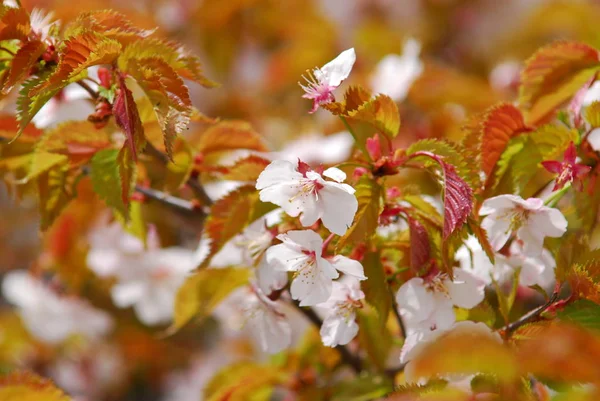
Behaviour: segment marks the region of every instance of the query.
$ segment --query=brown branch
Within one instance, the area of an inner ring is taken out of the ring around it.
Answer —
[[[194,194],[200,201],[204,206],[208,206],[212,205],[213,201],[208,195],[199,181],[197,176],[192,175],[186,182],[186,185],[192,190]],[[156,148],[153,144],[147,141],[144,151],[148,154],[155,158],[165,165],[167,165],[170,161],[167,155],[162,152]]]
[[[559,291],[555,290],[546,303],[534,309],[527,313],[517,320],[507,325],[501,329],[505,336],[507,337],[513,332],[519,328],[527,324],[535,321],[539,319],[542,313],[546,311],[550,307],[558,300],[559,295]]]
[[[151,199],[159,202],[171,208],[181,212],[188,213],[204,213],[201,209],[194,206],[193,203],[188,201],[154,189],[137,185],[135,187],[135,191],[138,192]]]
[[[343,362],[351,367],[356,373],[360,373],[362,370],[362,363],[360,358],[350,352],[347,347],[342,345],[339,345],[334,348],[340,353]],[[312,308],[301,307],[294,302],[294,304],[301,313],[319,329],[322,325],[322,321]]]
[[[89,93],[92,98],[92,99],[96,100],[100,97],[99,96],[98,92],[93,90],[86,82],[82,81],[78,81],[77,84]]]

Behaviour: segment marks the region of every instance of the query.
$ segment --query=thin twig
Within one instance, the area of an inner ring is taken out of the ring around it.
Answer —
[[[507,325],[501,329],[505,334],[507,336],[519,328],[529,323],[537,320],[543,312],[544,312],[557,301],[559,296],[559,292],[555,291],[547,301],[547,302],[540,306],[534,309],[527,313],[517,320]]]
[[[96,100],[100,97],[99,96],[98,92],[93,90],[86,82],[82,81],[78,81],[77,84],[89,93],[92,98],[92,99]]]
[[[340,354],[343,361],[353,369],[356,373],[360,373],[362,370],[362,363],[360,359],[349,351],[346,346],[339,345],[334,348],[340,353]],[[322,321],[312,308],[307,308],[301,307],[295,303],[299,311],[305,315],[316,327],[320,328],[323,322]]]
[[[405,340],[407,336],[406,333],[406,329],[402,318],[398,310],[398,306],[395,299],[394,295],[391,290],[390,288],[389,290],[392,301],[392,310],[399,326],[402,335]]]
[[[187,213],[204,213],[201,209],[194,206],[191,202],[151,188],[143,187],[136,185],[135,187],[135,191],[140,193],[149,198],[159,202],[173,209]]]
[[[193,191],[195,196],[200,200],[204,206],[208,206],[212,205],[213,201],[212,200],[205,191],[203,187],[196,177],[192,176],[186,181],[186,185]],[[148,141],[146,144],[145,151],[148,154],[154,157],[164,164],[168,164],[169,160],[168,156],[156,148],[153,144]]]

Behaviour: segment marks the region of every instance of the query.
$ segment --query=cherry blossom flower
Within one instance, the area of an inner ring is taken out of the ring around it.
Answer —
[[[482,335],[489,336],[500,344],[503,341],[498,333],[492,331],[488,326],[481,322],[461,321],[454,324],[446,330],[440,330],[423,335],[423,334],[407,338],[403,347],[408,349],[402,353],[401,363],[407,363],[404,370],[405,380],[410,383],[416,382],[420,383],[427,380],[428,378],[417,377],[412,366],[411,361],[415,359],[426,349],[428,345],[445,336],[451,335],[454,336],[467,336]],[[453,375],[450,379],[454,381],[460,381],[460,375]]]
[[[307,72],[307,75],[303,77],[307,84],[298,83],[306,93],[301,97],[313,100],[313,106],[309,113],[314,113],[321,105],[336,101],[333,92],[349,75],[356,60],[355,48],[351,48],[342,52],[334,59],[320,68],[316,68]]]
[[[326,316],[321,327],[320,332],[324,345],[332,347],[348,344],[356,335],[359,328],[355,320],[356,316],[355,309],[362,307],[361,299],[364,299],[364,294],[361,290],[359,281],[350,276],[346,276],[338,281],[333,282],[332,294],[326,302],[317,305],[317,307],[325,310]]]
[[[587,140],[593,150],[597,152],[600,152],[600,128],[596,128],[589,133],[587,137]]]
[[[336,168],[330,168],[324,171],[322,175],[310,169],[306,164],[299,161],[297,164],[282,160],[276,160],[267,166],[257,179],[256,187],[260,192],[260,201],[273,203],[279,206],[289,215],[293,217],[300,215],[300,222],[305,227],[313,225],[320,218],[325,227],[335,234],[343,235],[352,223],[358,207],[358,202],[354,194],[355,190],[350,186],[342,183],[346,177],[345,173]],[[332,179],[334,181],[324,180],[322,176]]]
[[[257,286],[251,286],[243,304],[243,312],[246,318],[245,326],[248,327],[253,337],[262,350],[268,353],[277,353],[289,347],[291,343],[291,327],[289,323],[277,302],[270,300]]]
[[[577,154],[575,145],[571,142],[564,154],[563,162],[555,161],[543,161],[542,164],[545,169],[552,173],[558,174],[553,190],[555,191],[564,187],[568,183],[574,182],[579,184],[579,190],[582,187],[581,180],[591,169],[591,167],[583,164],[576,163]]]
[[[412,278],[401,286],[396,295],[396,300],[399,307],[399,312],[403,319],[409,334],[417,331],[425,332],[449,328],[455,321],[454,306],[467,309],[473,308],[483,300],[484,296],[485,282],[467,271],[455,267],[453,271],[454,280],[443,274],[438,274],[432,278],[425,279],[420,277]]]
[[[390,54],[386,56],[379,62],[371,79],[371,86],[373,91],[390,96],[395,101],[402,101],[407,95],[411,85],[423,72],[423,64],[419,57],[421,45],[417,40],[410,38],[404,44],[403,55]]]
[[[567,230],[567,221],[559,210],[545,206],[543,200],[538,198],[530,198],[525,200],[515,195],[500,195],[484,201],[478,215],[485,216],[481,225],[486,230],[492,247],[498,251],[505,245],[513,231],[520,240],[524,242],[523,253],[530,255],[538,255],[542,253],[544,237],[561,237]]]
[[[339,255],[328,260],[322,257],[323,240],[318,234],[311,230],[299,230],[297,231],[289,231],[276,237],[283,243],[270,247],[267,251],[266,256],[267,262],[282,271],[290,271],[295,273],[291,286],[291,294],[293,299],[300,300],[300,306],[306,306],[315,305],[327,301],[332,291],[332,280],[339,277],[339,271],[361,280],[365,279],[362,265],[358,261]]]
[[[557,265],[551,253],[545,249],[538,255],[528,255],[523,252],[523,245],[518,241],[511,243],[510,250],[510,257],[502,257],[496,261],[496,265],[504,263],[506,266],[510,266],[514,270],[519,268],[519,284],[525,286],[531,286],[538,285],[543,288],[548,288],[552,286],[555,280],[554,270]]]
[[[90,242],[91,247],[87,259],[88,266],[97,274],[102,277],[116,277],[117,283],[111,288],[111,294],[114,304],[121,308],[133,307],[139,319],[147,325],[167,324],[172,318],[175,296],[179,288],[190,271],[196,267],[194,252],[182,248],[174,247],[161,249],[151,233],[148,247],[145,251],[142,241],[135,237],[124,232],[117,222],[105,228],[101,228],[91,235]]]
[[[2,283],[2,294],[9,302],[17,306],[20,315],[26,327],[33,336],[45,342],[53,344],[59,343],[74,335],[82,335],[93,340],[97,339],[108,333],[113,328],[113,322],[109,314],[93,307],[87,302],[74,297],[59,295],[41,281],[24,271],[13,271],[6,274]]]

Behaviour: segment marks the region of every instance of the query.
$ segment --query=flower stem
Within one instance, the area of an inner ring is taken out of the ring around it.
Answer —
[[[325,253],[326,250],[329,244],[335,235],[334,233],[331,233],[326,239],[323,243],[322,248],[322,254]]]
[[[373,161],[372,160],[364,144],[358,140],[358,139],[355,133],[352,129],[345,117],[340,115],[339,117],[344,124],[346,128],[351,135],[352,135],[357,146],[361,151],[367,158],[369,161]]]
[[[571,184],[569,183],[559,190],[553,193],[545,200],[544,205],[548,206],[549,207],[555,207],[556,205],[562,198],[571,187]]]

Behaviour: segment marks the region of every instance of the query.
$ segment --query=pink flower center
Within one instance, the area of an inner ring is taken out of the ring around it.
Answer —
[[[316,68],[313,72],[308,71],[307,74],[301,77],[307,82],[304,84],[300,82],[298,83],[305,92],[305,94],[301,97],[313,100],[313,108],[311,111],[312,114],[320,105],[336,101],[332,91],[337,88],[329,85],[327,82],[319,80],[315,75],[314,71],[320,71]]]

